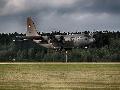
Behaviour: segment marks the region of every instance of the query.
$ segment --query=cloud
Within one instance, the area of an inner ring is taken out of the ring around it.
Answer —
[[[10,33],[17,32],[21,33],[24,32],[25,34],[25,26],[20,22],[18,21],[20,20],[15,20],[9,19],[9,21],[5,20],[5,21],[1,23],[0,21],[0,33]]]
[[[101,24],[108,25],[106,26],[111,26],[114,25],[117,29],[118,30],[120,22],[120,0],[77,0],[0,0],[0,32],[12,32],[16,31],[21,32],[25,32],[26,26],[25,28],[26,23],[26,19],[28,16],[32,16],[39,30],[44,32],[45,31],[51,31],[56,29],[57,30],[58,29],[62,31],[73,31],[98,29],[97,27],[101,27]],[[103,27],[107,29],[108,27]],[[91,27],[91,29],[87,28],[90,27]]]
[[[92,0],[88,2],[88,0],[85,0],[87,1],[83,3],[85,3],[83,6],[82,10],[85,10],[91,12],[93,12],[106,13],[104,12],[109,13],[119,13],[120,11],[120,0],[114,0],[116,1],[110,0]],[[87,4],[88,3],[90,4]]]
[[[89,13],[120,13],[120,0],[114,0],[116,1],[112,0],[29,0],[31,1],[25,0],[1,0],[0,3],[0,11],[1,11],[0,15],[6,15],[20,13],[24,12],[28,13],[27,12],[35,10],[40,12],[42,10],[46,9],[51,10],[51,12],[55,10],[60,14],[60,13],[62,14],[66,14],[64,13],[68,14],[76,12]]]
[[[13,14],[25,12],[34,11],[32,10],[37,10],[37,11],[41,10],[45,8],[49,9],[63,7],[61,6],[65,6],[73,4],[76,0],[59,0],[61,1],[55,0],[29,0],[31,1],[25,0],[1,0],[0,3],[1,7],[0,8],[1,11],[0,16],[8,15]]]
[[[68,13],[68,14],[77,12],[84,13],[90,13],[94,14],[99,13],[100,14],[104,13],[111,14],[119,14],[120,12],[120,0],[114,0],[116,1],[112,0],[79,0],[77,1],[72,5],[68,7],[62,7],[58,9],[58,12],[64,13]]]

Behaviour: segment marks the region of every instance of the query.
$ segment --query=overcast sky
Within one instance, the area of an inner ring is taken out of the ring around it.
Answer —
[[[59,31],[60,30],[62,32],[66,31],[65,32],[71,31],[69,32],[83,31],[87,30],[88,31],[101,30],[120,31],[120,0],[0,0],[0,32],[9,33],[15,32],[24,33],[26,32],[26,18],[30,16],[32,17],[35,23],[38,30],[38,31],[43,32]]]

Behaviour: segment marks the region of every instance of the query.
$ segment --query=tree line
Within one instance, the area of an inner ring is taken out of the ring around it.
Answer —
[[[7,61],[8,62],[16,61],[17,62],[34,62],[32,61],[41,62],[65,62],[65,52],[57,52],[54,50],[44,48],[33,42],[29,41],[13,42],[16,36],[22,36],[26,34],[20,34],[16,32],[15,33],[11,33],[7,34],[3,33],[0,33],[0,61],[3,62]],[[68,62],[119,62],[120,60],[120,33],[119,31],[115,32],[105,31],[95,31],[97,32],[93,32],[94,34],[93,38],[94,37],[96,41],[87,49],[83,48],[72,49],[71,51],[68,51]],[[86,32],[81,32],[87,34],[91,33],[88,31],[84,31]],[[47,33],[43,33],[44,35]],[[78,33],[77,31],[76,33]],[[79,33],[81,33],[80,31]]]

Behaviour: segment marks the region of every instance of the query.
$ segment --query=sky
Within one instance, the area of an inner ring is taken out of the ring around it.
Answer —
[[[26,21],[27,17],[31,16],[33,20],[36,25],[37,30],[40,32],[49,32],[54,31],[69,32],[95,31],[103,30],[116,31],[120,31],[120,0],[0,0],[0,33],[15,33],[13,32],[25,33],[27,29],[26,28]]]

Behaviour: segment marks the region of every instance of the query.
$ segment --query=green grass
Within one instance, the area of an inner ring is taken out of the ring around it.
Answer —
[[[8,89],[15,90],[120,90],[120,64],[1,64],[0,67],[0,90],[10,90]]]

